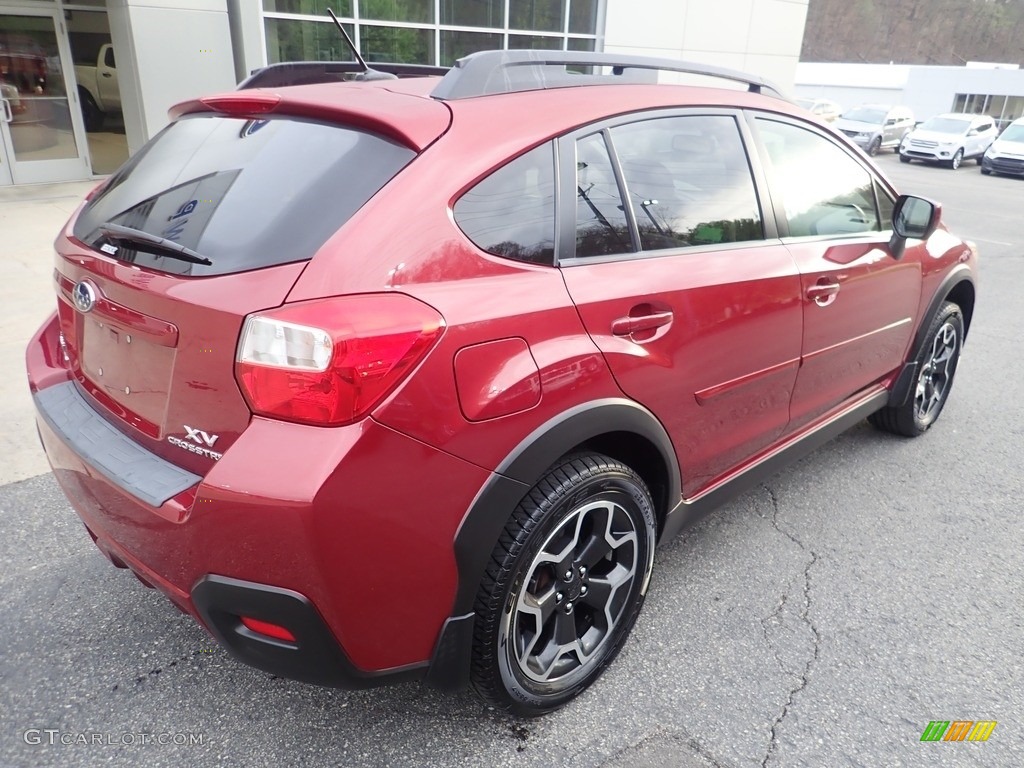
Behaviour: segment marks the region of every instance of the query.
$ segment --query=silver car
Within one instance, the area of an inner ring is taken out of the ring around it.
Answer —
[[[915,159],[941,163],[955,171],[964,159],[975,158],[980,165],[985,152],[998,136],[998,130],[992,116],[955,113],[948,113],[931,118],[914,129],[901,143],[899,150],[901,162],[908,163]]]
[[[874,157],[880,149],[893,149],[897,151],[903,139],[914,127],[913,113],[907,107],[869,104],[856,107],[842,114],[834,123],[834,127],[860,146],[868,154]]]

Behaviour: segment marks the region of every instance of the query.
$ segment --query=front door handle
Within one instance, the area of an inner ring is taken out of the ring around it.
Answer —
[[[827,306],[833,302],[840,290],[840,283],[823,278],[814,285],[807,289],[807,298],[813,301],[820,306]]]
[[[2,105],[3,111],[2,118],[4,122],[11,123],[13,120],[13,114],[12,109],[8,100],[6,99],[0,99],[0,105]]]
[[[651,331],[669,324],[673,319],[673,313],[669,311],[660,311],[642,315],[621,317],[613,321],[611,328],[613,335],[620,336],[629,336],[647,331]]]

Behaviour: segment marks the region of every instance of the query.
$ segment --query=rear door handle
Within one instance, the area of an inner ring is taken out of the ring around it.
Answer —
[[[622,317],[613,321],[611,328],[613,335],[620,336],[629,336],[633,334],[651,330],[667,325],[673,321],[673,314],[670,310],[642,315]]]
[[[808,299],[813,301],[820,306],[826,306],[832,303],[840,290],[840,284],[823,278],[818,283],[808,288],[806,294]]]
[[[13,115],[11,107],[9,101],[6,99],[0,99],[0,104],[3,108],[2,121],[9,123],[13,121]]]

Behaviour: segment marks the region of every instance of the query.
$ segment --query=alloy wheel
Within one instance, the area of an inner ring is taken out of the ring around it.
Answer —
[[[568,515],[545,540],[523,574],[520,588],[503,626],[510,666],[537,686],[569,687],[590,673],[593,664],[629,607],[631,588],[636,579],[643,576],[643,566],[639,563],[638,534],[632,517],[617,501],[597,500],[582,505]]]
[[[923,367],[919,376],[915,396],[915,415],[920,423],[929,424],[936,418],[947,396],[954,373],[959,345],[957,330],[951,322],[946,322],[939,329],[933,338],[930,357]]]

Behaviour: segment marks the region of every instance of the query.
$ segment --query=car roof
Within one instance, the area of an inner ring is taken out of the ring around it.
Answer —
[[[322,83],[267,89],[259,88],[213,95],[177,104],[169,112],[172,119],[203,112],[254,118],[282,115],[329,121],[377,132],[420,152],[451,129],[463,136],[477,131],[493,145],[505,143],[533,145],[581,126],[614,116],[647,110],[700,107],[717,108],[746,108],[774,111],[802,118],[805,113],[787,100],[741,89],[703,85],[640,84],[582,85],[501,93],[446,100],[431,97],[440,81],[436,76],[405,79]]]

